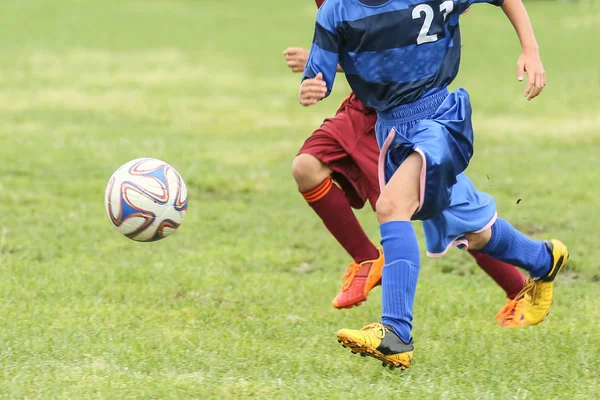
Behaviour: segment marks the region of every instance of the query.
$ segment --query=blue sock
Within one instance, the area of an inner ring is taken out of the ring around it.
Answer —
[[[380,225],[381,239],[385,261],[385,265],[382,271],[382,323],[393,327],[395,331],[402,340],[407,343],[411,341],[412,317],[412,312],[420,265],[420,256],[417,238],[412,223],[408,221],[390,221]]]
[[[506,221],[500,218],[492,225],[492,235],[490,241],[479,251],[499,260],[509,263],[529,271],[531,277],[538,278],[547,274],[551,267],[551,256],[544,243],[545,242],[533,240],[522,234]]]

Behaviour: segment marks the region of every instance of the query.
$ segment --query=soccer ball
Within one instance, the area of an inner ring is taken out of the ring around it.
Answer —
[[[107,185],[105,195],[105,208],[111,222],[120,233],[133,240],[143,242],[151,242],[165,238],[178,228],[182,222],[187,210],[187,188],[180,174],[171,166],[163,161],[151,158],[141,158],[130,161],[119,168],[110,178]]]

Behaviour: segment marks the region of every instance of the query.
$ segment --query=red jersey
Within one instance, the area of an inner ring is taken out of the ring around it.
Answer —
[[[319,7],[320,8],[322,4],[323,4],[325,0],[315,0],[317,7]]]

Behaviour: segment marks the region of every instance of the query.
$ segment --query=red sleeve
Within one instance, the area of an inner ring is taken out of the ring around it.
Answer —
[[[320,9],[321,6],[325,1],[326,0],[315,0],[317,7],[319,7]]]

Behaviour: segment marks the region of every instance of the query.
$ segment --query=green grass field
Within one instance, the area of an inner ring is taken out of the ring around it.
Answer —
[[[374,290],[368,302],[355,310],[337,311],[329,305],[348,259],[298,195],[290,171],[291,160],[306,136],[335,110],[349,90],[341,75],[330,99],[309,110],[297,105],[298,78],[287,71],[282,55],[284,47],[310,45],[315,12],[313,1],[239,0],[3,0],[0,15],[0,188],[6,197],[0,204],[0,397],[10,399],[93,398],[110,399],[149,398],[464,399],[596,399],[600,397],[600,280],[598,235],[600,147],[600,6],[593,0],[574,2],[526,1],[537,31],[549,84],[540,98],[528,104],[522,97],[523,85],[516,83],[515,67],[519,43],[502,11],[488,5],[475,6],[463,19],[463,62],[457,83],[470,91],[475,112],[476,153],[468,174],[475,183],[496,197],[500,214],[536,238],[558,237],[569,245],[572,257],[556,288],[556,300],[550,317],[540,326],[516,330],[500,329],[492,318],[504,303],[503,292],[461,252],[453,251],[441,260],[424,259],[415,307],[415,362],[407,372],[385,370],[374,360],[353,356],[335,341],[335,332],[342,327],[358,328],[380,318],[380,288]],[[108,176],[125,161],[143,156],[165,159],[179,169],[190,189],[190,208],[182,228],[172,237],[154,244],[138,244],[120,236],[105,217],[103,195]],[[378,227],[371,210],[358,213],[373,240],[378,242]]]

